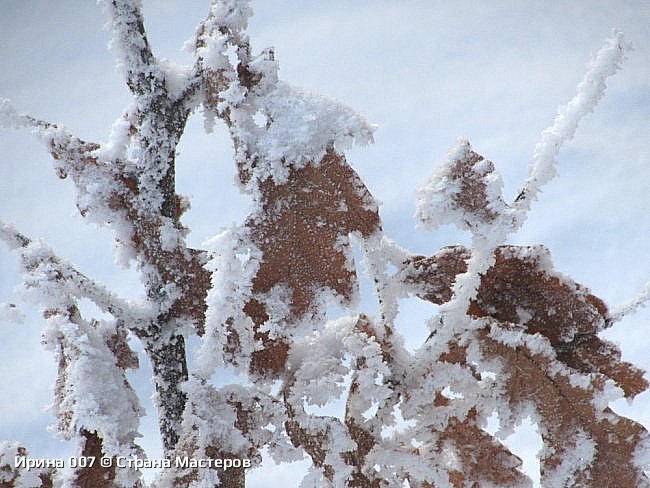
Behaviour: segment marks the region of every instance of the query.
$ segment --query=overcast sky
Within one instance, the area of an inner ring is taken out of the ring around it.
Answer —
[[[433,233],[415,229],[414,195],[459,136],[469,138],[475,150],[494,162],[504,178],[506,195],[512,199],[524,178],[541,130],[550,125],[559,105],[571,99],[589,58],[614,27],[620,29],[635,46],[621,72],[610,79],[605,99],[582,123],[574,139],[560,154],[560,176],[545,188],[522,230],[510,242],[547,245],[557,267],[613,306],[639,292],[650,275],[650,1],[430,1],[393,0],[322,1],[253,0],[254,15],[249,31],[255,51],[274,45],[283,80],[343,100],[378,125],[373,146],[351,150],[347,157],[379,201],[387,235],[414,252],[431,254],[444,245],[467,241],[469,237],[446,227]],[[2,0],[0,7],[0,97],[10,98],[17,110],[64,125],[82,139],[106,141],[112,122],[129,102],[129,93],[107,45],[106,16],[92,1]],[[114,265],[110,232],[85,224],[76,212],[72,184],[56,178],[46,151],[27,133],[0,129],[0,218],[11,222],[30,237],[45,239],[59,255],[75,263],[80,270],[135,300],[142,291],[135,275]],[[29,318],[23,325],[0,324],[2,335],[0,370],[0,439],[20,440],[38,457],[53,456],[70,449],[44,431],[54,418],[43,410],[50,400],[55,371],[54,358],[39,345],[41,322],[12,292],[21,281],[17,256],[0,247],[0,302],[16,302]],[[249,201],[233,186],[232,148],[223,128],[205,136],[200,113],[193,116],[179,147],[178,192],[192,196],[193,208],[183,220],[192,228],[190,243],[195,246],[246,215]],[[185,64],[190,58],[179,49],[207,11],[208,1],[143,1],[147,31],[156,54]],[[650,314],[647,308],[615,325],[605,336],[621,344],[624,358],[650,370]],[[400,323],[413,345],[422,337],[425,320],[435,309],[407,299]],[[650,394],[645,393],[631,405],[619,402],[613,408],[650,426]],[[300,480],[298,468],[283,468],[266,475],[252,474],[250,486],[266,486],[273,475]],[[146,408],[151,411],[145,362],[136,379]],[[156,422],[150,419],[143,425],[144,444],[157,457],[153,440]],[[533,441],[529,434],[517,448]]]

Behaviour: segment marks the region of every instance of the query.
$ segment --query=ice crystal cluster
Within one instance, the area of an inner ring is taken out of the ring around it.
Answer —
[[[519,229],[542,186],[555,176],[558,151],[604,94],[606,79],[617,71],[629,46],[621,34],[614,31],[590,63],[575,96],[559,113],[536,147],[529,176],[514,201],[506,202],[496,165],[476,152],[467,140],[459,140],[417,195],[417,216],[426,230],[450,223],[471,234],[471,247],[449,246],[430,256],[415,255],[385,236],[376,201],[343,155],[351,143],[371,143],[374,127],[348,106],[280,81],[273,48],[254,53],[245,30],[252,10],[247,0],[215,0],[186,48],[194,53],[195,64],[181,68],[156,58],[150,49],[139,0],[104,1],[119,63],[133,98],[103,144],[80,140],[63,128],[16,111],[6,99],[0,105],[1,126],[32,131],[50,151],[58,176],[74,180],[81,215],[113,230],[120,261],[139,270],[147,295],[139,302],[124,300],[58,257],[48,246],[3,223],[0,236],[23,259],[25,296],[42,309],[45,318],[44,343],[54,354],[60,371],[55,390],[56,430],[67,439],[77,439],[80,456],[146,457],[138,443],[141,406],[125,372],[139,365],[128,341],[140,340],[152,366],[161,437],[167,459],[250,459],[257,468],[265,451],[278,463],[309,457],[311,464],[302,487],[399,487],[532,486],[518,459],[500,440],[528,415],[536,423],[545,445],[539,454],[543,486],[650,486],[647,476],[650,450],[646,429],[607,408],[612,398],[632,398],[647,388],[642,371],[623,361],[617,347],[597,334],[648,300],[647,290],[613,313],[584,287],[556,270],[544,246],[506,246],[506,238]],[[181,217],[189,202],[175,192],[175,149],[190,113],[201,110],[208,130],[222,122],[230,132],[241,190],[251,197],[251,214],[198,249],[187,247]],[[0,443],[0,486],[140,487],[146,484],[138,467],[103,466],[81,467],[70,472],[20,470],[15,461],[28,451],[17,443]],[[244,486],[246,471],[174,464],[160,471],[151,486],[166,487]],[[409,351],[395,325],[400,300],[411,295],[440,306],[429,322],[430,336],[414,351]],[[380,316],[361,311],[353,246],[357,246],[376,289]],[[228,367],[246,377],[245,383],[221,386],[214,381]],[[92,300],[104,314],[101,319],[84,317],[78,306],[82,298]],[[319,414],[317,409],[336,400],[345,403],[341,417]],[[14,304],[1,305],[3,320],[21,320]],[[193,361],[188,360],[187,337],[200,337]],[[493,436],[484,429],[496,413],[500,430]],[[335,319],[327,311],[333,305],[344,312]]]

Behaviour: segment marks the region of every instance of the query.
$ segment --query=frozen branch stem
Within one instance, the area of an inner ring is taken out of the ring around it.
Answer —
[[[564,143],[572,139],[582,118],[592,112],[605,93],[606,87],[606,79],[616,73],[625,59],[626,54],[632,47],[621,32],[614,30],[610,36],[587,65],[587,71],[578,86],[576,95],[565,105],[560,107],[553,124],[542,132],[542,140],[535,146],[534,161],[530,168],[528,178],[512,205],[515,212],[515,220],[517,228],[522,225],[533,202],[537,199],[542,187],[556,175],[557,157]]]
[[[146,327],[146,317],[132,304],[118,297],[115,293],[78,271],[73,266],[57,257],[45,244],[33,241],[16,230],[13,226],[0,221],[0,237],[8,246],[12,250],[20,251],[23,259],[23,265],[26,271],[30,272],[45,262],[49,263],[56,272],[56,281],[62,288],[66,288],[80,298],[87,298],[97,305],[99,309],[114,316],[116,320],[126,325],[134,332]]]

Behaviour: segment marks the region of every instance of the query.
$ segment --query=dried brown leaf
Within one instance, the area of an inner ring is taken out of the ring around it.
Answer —
[[[476,299],[472,302],[468,311],[473,317],[491,317],[500,322],[518,324],[529,334],[539,333],[548,339],[556,352],[559,361],[582,373],[600,373],[615,381],[623,390],[628,398],[648,389],[648,383],[643,377],[643,371],[628,363],[621,360],[620,350],[617,346],[598,337],[598,333],[607,326],[607,306],[585,288],[566,277],[557,275],[551,268],[550,255],[547,249],[542,246],[528,247],[502,246],[497,249],[495,263],[482,278]],[[405,263],[403,272],[404,282],[421,298],[439,304],[451,299],[451,289],[456,275],[465,272],[470,254],[466,248],[456,246],[445,248],[432,257],[415,256]]]
[[[427,228],[435,228],[444,224],[453,224],[475,232],[484,227],[489,228],[504,214],[508,207],[502,196],[502,183],[493,163],[472,150],[468,141],[462,139],[451,151],[447,159],[435,172],[427,183],[418,192],[417,216]]]
[[[494,165],[491,161],[487,160],[481,155],[468,148],[465,157],[457,160],[451,165],[449,175],[451,180],[459,184],[459,189],[454,196],[454,203],[465,211],[480,218],[483,222],[491,222],[495,220],[498,215],[493,208],[493,203],[488,195],[486,179],[495,171]]]
[[[596,399],[604,386],[603,376],[596,377],[587,388],[573,385],[569,377],[556,369],[553,360],[522,345],[514,348],[496,341],[483,330],[481,334],[482,350],[487,357],[500,359],[504,370],[510,373],[504,380],[507,399],[511,406],[518,409],[533,404],[538,417],[538,427],[546,447],[541,453],[542,480],[543,486],[553,486],[557,469],[565,462],[563,469],[576,470],[561,486],[587,486],[633,488],[650,486],[650,482],[635,461],[636,450],[649,440],[648,432],[639,424],[631,420],[617,415],[607,408],[602,411],[595,407]],[[574,459],[574,451],[578,451],[577,440],[581,435],[586,435],[594,450],[593,459]],[[568,457],[570,466],[565,465]]]
[[[277,184],[270,178],[260,185],[263,198],[261,211],[247,220],[254,242],[263,252],[263,261],[253,283],[254,293],[268,293],[278,284],[286,285],[292,292],[291,305],[294,316],[298,318],[313,309],[317,289],[328,288],[347,300],[352,297],[355,281],[354,271],[350,269],[346,252],[348,233],[357,232],[366,237],[379,229],[379,217],[372,197],[342,155],[330,150],[319,164],[311,164],[299,169],[292,169],[287,183]]]
[[[280,285],[291,295],[286,299],[290,309],[289,322],[319,313],[317,296],[320,290],[328,289],[345,302],[353,298],[356,287],[356,275],[350,264],[348,233],[357,232],[366,237],[380,229],[380,221],[374,200],[355,172],[341,155],[330,149],[318,164],[311,163],[301,168],[291,168],[287,182],[278,185],[270,178],[260,184],[262,199],[260,211],[248,218],[246,225],[250,229],[253,242],[262,252],[262,262],[253,281],[254,298],[244,308],[258,329],[268,318],[262,296]],[[264,349],[254,353],[252,360],[253,372],[277,374],[284,368],[288,347],[285,338],[269,339],[267,334],[256,332],[256,339],[263,341]]]
[[[104,455],[102,445],[102,440],[96,432],[91,432],[83,430],[79,433],[83,443],[81,456],[88,457],[92,457],[97,461],[90,467],[80,468],[75,471],[72,485],[76,488],[117,488],[113,482],[116,474],[115,462],[111,463],[111,467],[103,467],[99,460]]]
[[[566,277],[559,277],[550,270],[550,255],[545,248],[539,246],[522,248],[500,248],[496,255],[496,263],[481,281],[476,301],[470,306],[470,313],[476,317],[489,316],[503,323],[514,323],[524,326],[529,334],[539,333],[548,339],[555,351],[559,361],[582,373],[600,373],[614,380],[630,398],[645,390],[649,385],[643,377],[643,371],[621,360],[620,350],[613,344],[599,338],[596,334],[606,327],[607,306],[585,288]]]
[[[447,443],[452,444],[460,466],[462,466],[462,471],[452,471],[450,477],[454,487],[461,488],[468,486],[479,487],[485,484],[489,486],[529,486],[530,482],[529,478],[520,471],[522,464],[521,460],[493,437],[476,425],[476,412],[471,410],[465,420],[452,419],[445,430],[441,434],[435,450],[436,453],[443,453]]]
[[[471,255],[469,250],[461,246],[449,246],[443,248],[433,256],[427,257],[418,255],[412,257],[405,262],[403,270],[401,271],[404,283],[418,296],[424,300],[439,304],[449,301],[452,297],[452,287],[457,275],[467,270],[467,261]]]

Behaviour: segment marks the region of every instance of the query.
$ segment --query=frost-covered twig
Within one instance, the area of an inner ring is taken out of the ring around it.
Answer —
[[[648,282],[643,290],[635,296],[626,302],[612,308],[608,317],[612,323],[619,321],[626,316],[633,314],[641,308],[645,307],[650,301],[650,282]]]
[[[473,251],[466,272],[458,276],[453,288],[453,299],[441,307],[441,313],[454,315],[454,322],[462,322],[467,307],[475,295],[482,276],[494,263],[494,250],[505,242],[507,237],[522,225],[533,202],[541,191],[541,187],[556,175],[556,158],[563,144],[572,138],[581,119],[592,111],[604,94],[606,87],[605,80],[618,70],[630,46],[619,31],[614,31],[588,65],[587,73],[577,87],[577,93],[568,104],[560,108],[553,125],[543,132],[541,142],[537,144],[529,176],[518,196],[510,206],[505,205],[500,195],[501,183],[497,178],[490,163],[472,151],[467,141],[461,141],[450,153],[449,160],[432,178],[420,192],[417,214],[425,226],[431,228],[446,223],[453,223],[472,232],[473,236]]]
[[[2,98],[0,101],[0,127],[19,129],[17,128],[36,127],[44,123],[26,115],[17,112],[8,99]]]
[[[584,77],[577,87],[577,92],[570,102],[560,108],[552,126],[542,132],[542,138],[535,148],[534,161],[530,168],[528,178],[512,205],[515,212],[515,227],[520,227],[525,220],[526,215],[532,204],[537,198],[543,185],[550,181],[556,174],[557,156],[563,144],[572,139],[581,119],[592,111],[603,96],[606,89],[606,79],[616,73],[625,59],[626,52],[631,49],[631,44],[626,40],[621,32],[615,30],[587,65],[588,69]]]
[[[110,171],[107,165],[100,163],[94,152],[101,147],[98,143],[84,141],[73,135],[66,129],[54,123],[42,120],[27,114],[17,112],[8,99],[0,99],[0,127],[18,129],[28,129],[43,143],[55,160],[55,169],[59,177],[64,178],[71,172],[76,177],[84,171],[91,164],[100,171]]]
[[[34,284],[40,286],[48,286],[47,282],[53,282],[60,291],[65,289],[66,293],[79,298],[87,298],[97,305],[102,311],[110,314],[133,329],[143,328],[148,322],[147,317],[144,311],[139,310],[127,301],[119,297],[113,292],[78,271],[67,262],[59,258],[43,243],[33,241],[19,232],[10,224],[0,221],[0,237],[11,250],[20,250],[25,270],[29,273],[46,264],[49,272],[41,275],[46,280]]]
[[[17,112],[8,99],[0,98],[0,127],[18,129],[30,129],[47,144],[53,144],[55,138],[60,139],[64,138],[69,139],[71,145],[81,146],[93,146],[93,149],[99,146],[97,144],[84,142],[71,134],[66,130],[60,127],[56,124],[39,119],[30,115]]]
[[[92,150],[97,148],[98,144],[84,142],[56,124],[39,119],[30,115],[17,112],[8,99],[1,98],[0,101],[0,127],[18,129],[29,129],[47,145],[49,150],[54,151],[53,146],[64,139],[69,140],[68,145],[73,146],[77,149],[87,149]]]
[[[110,25],[113,32],[113,38],[112,45],[118,49],[119,60],[125,72],[128,86],[134,94],[141,95],[149,93],[156,88],[156,84],[162,83],[161,73],[157,70],[154,56],[152,52],[145,32],[141,0],[103,0],[110,17]]]
[[[383,325],[393,326],[398,313],[398,300],[407,295],[401,277],[389,276],[386,268],[391,264],[399,270],[410,256],[409,252],[390,239],[381,232],[376,233],[360,243],[364,251],[364,263],[367,270],[374,280],[379,302]]]

